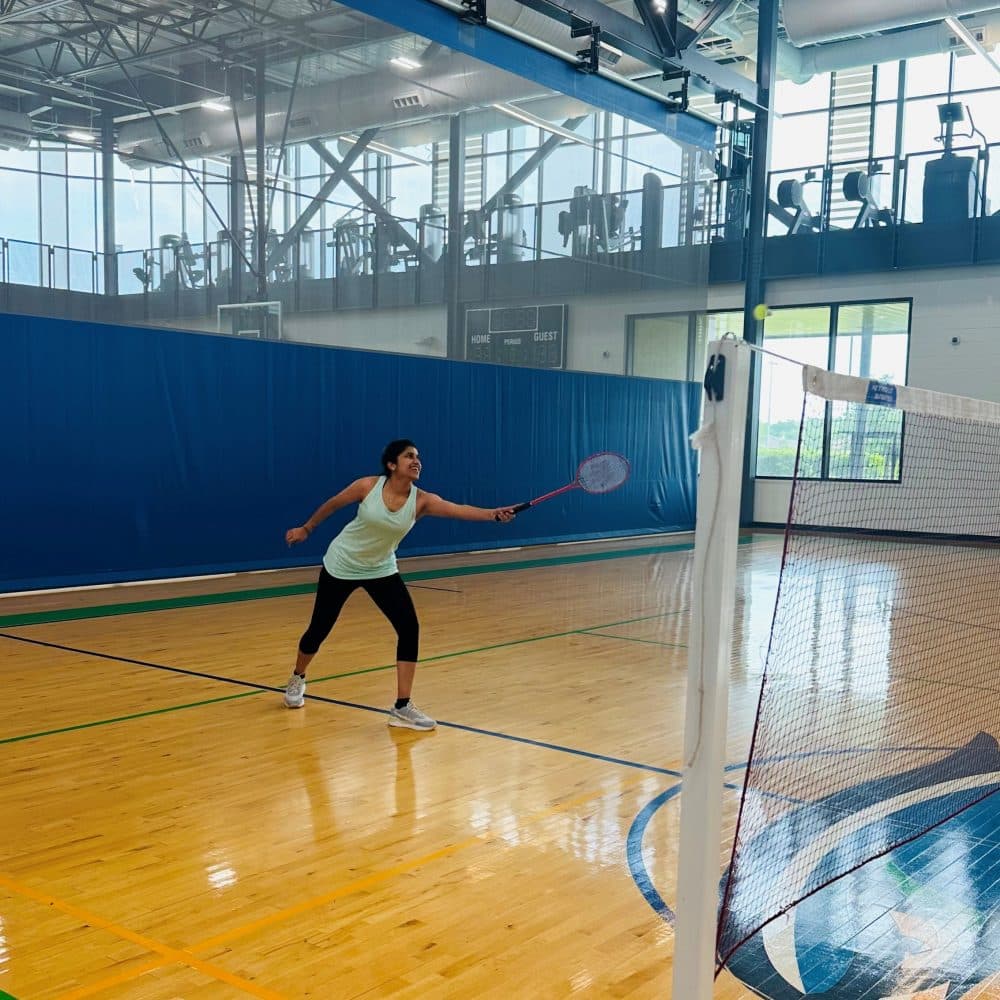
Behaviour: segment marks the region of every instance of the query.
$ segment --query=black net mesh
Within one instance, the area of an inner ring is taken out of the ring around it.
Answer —
[[[1000,425],[909,413],[862,404],[830,403],[809,396],[802,419],[798,463],[773,626],[730,866],[723,882],[718,941],[720,969],[754,936],[775,932],[778,917],[825,886],[942,823],[1000,789],[1000,753],[995,735],[1000,731],[1000,602],[996,595],[1000,557]]]

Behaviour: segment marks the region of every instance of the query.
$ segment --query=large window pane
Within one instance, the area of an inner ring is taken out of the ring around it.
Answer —
[[[547,201],[571,197],[576,186],[593,187],[594,157],[592,148],[575,143],[569,142],[553,152],[543,164],[543,200]]]
[[[958,102],[966,106],[966,122],[958,126],[956,131],[967,135],[973,126],[985,135],[990,144],[1000,141],[1000,121],[997,114],[997,105],[1000,93],[995,89],[989,92],[964,95],[958,98]],[[958,145],[976,144],[976,139],[963,137],[957,140]],[[993,83],[999,82],[994,72]]]
[[[877,107],[875,112],[874,133],[872,152],[873,158],[891,158],[895,156],[897,121],[897,105],[893,103]]]
[[[837,325],[835,367],[838,372],[905,385],[909,334],[910,304],[904,302],[844,306],[840,308]],[[860,479],[882,481],[899,479],[902,448],[902,414],[896,411],[880,415],[877,421],[873,420],[871,408],[836,402],[831,405],[829,478]]]
[[[66,246],[68,238],[67,227],[67,181],[65,176],[55,176],[48,174],[41,174],[41,241],[48,244]]]
[[[152,186],[153,231],[154,243],[157,245],[161,236],[180,236],[183,230],[182,205],[182,187],[180,183],[162,182],[157,180]]]
[[[97,165],[98,159],[96,152],[90,149],[67,148],[67,167],[69,175],[88,178],[92,178],[98,175]]]
[[[68,245],[73,248],[83,250],[91,250],[98,249],[101,236],[97,212],[96,185],[93,180],[71,177],[68,182],[69,194]]]
[[[391,209],[394,215],[400,218],[418,218],[421,206],[430,203],[431,185],[431,172],[429,166],[409,165],[404,164],[392,167],[390,181],[392,198]]]
[[[190,181],[185,181],[182,189],[184,200],[184,229],[187,233],[189,241],[195,244],[201,244],[205,238],[205,209],[203,196],[196,185]],[[204,191],[204,177],[200,175],[198,179]]]
[[[938,149],[938,137],[943,132],[937,108],[942,102],[939,98],[904,102],[903,154],[932,152]]]
[[[906,93],[908,97],[935,94],[944,94],[948,92],[951,53],[926,56],[907,60],[906,83]]]
[[[524,204],[535,204],[538,200],[538,171],[534,170],[513,192],[518,195]],[[512,176],[527,161],[532,154],[528,150],[511,153],[511,170]]]
[[[116,200],[116,243],[126,250],[137,250],[149,248],[153,245],[150,222],[150,203],[149,184],[141,181],[119,181],[115,182]]]
[[[953,89],[957,92],[996,87],[997,83],[996,71],[987,61],[978,57],[970,51],[963,49],[961,53],[956,53],[954,68]],[[997,50],[995,47],[992,52],[995,59]]]
[[[38,171],[39,152],[35,149],[21,150],[0,148],[0,166],[29,171]]]
[[[0,186],[3,192],[4,212],[3,235],[10,239],[36,242],[39,238],[39,175],[18,170],[0,170]]]
[[[801,370],[800,366],[764,355],[761,366],[760,414],[758,433],[757,475],[763,477],[789,477],[794,474],[799,428],[802,412],[802,393]],[[831,318],[831,307],[777,309],[766,319],[763,346],[793,361],[824,368],[828,367]],[[801,478],[819,478],[822,468],[821,448],[812,447],[801,455],[798,473]],[[808,427],[807,441],[822,441],[822,433]]]
[[[827,160],[829,132],[829,114],[826,110],[816,113],[791,116],[775,120],[773,128],[772,170],[779,171],[785,169],[825,165]]]
[[[899,62],[879,64],[876,68],[877,79],[876,84],[876,97],[878,101],[890,100],[894,101],[898,98],[899,75]]]
[[[780,114],[788,114],[796,112],[824,109],[829,105],[831,86],[830,73],[816,75],[804,84],[797,84],[790,81],[779,81],[775,91],[775,110]]]
[[[659,174],[664,183],[670,183],[680,178],[682,171],[682,160],[680,147],[666,136],[658,133],[653,133],[629,138],[627,143],[628,155],[625,183],[627,190],[641,190],[645,173],[654,172]]]

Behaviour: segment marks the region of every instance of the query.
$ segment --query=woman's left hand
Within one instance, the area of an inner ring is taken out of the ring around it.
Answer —
[[[309,537],[310,533],[304,526],[294,528],[287,530],[285,538],[288,546],[303,542]]]

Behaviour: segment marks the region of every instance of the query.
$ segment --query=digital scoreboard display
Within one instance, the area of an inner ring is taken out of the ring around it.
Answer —
[[[466,310],[465,349],[466,360],[527,367],[560,369],[565,367],[567,309],[565,305],[510,307]]]

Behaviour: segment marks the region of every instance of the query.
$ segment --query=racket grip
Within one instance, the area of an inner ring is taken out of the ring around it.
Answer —
[[[511,508],[512,513],[515,515],[533,506],[531,502],[524,502]],[[494,520],[498,522],[500,521],[499,515],[495,515]]]

